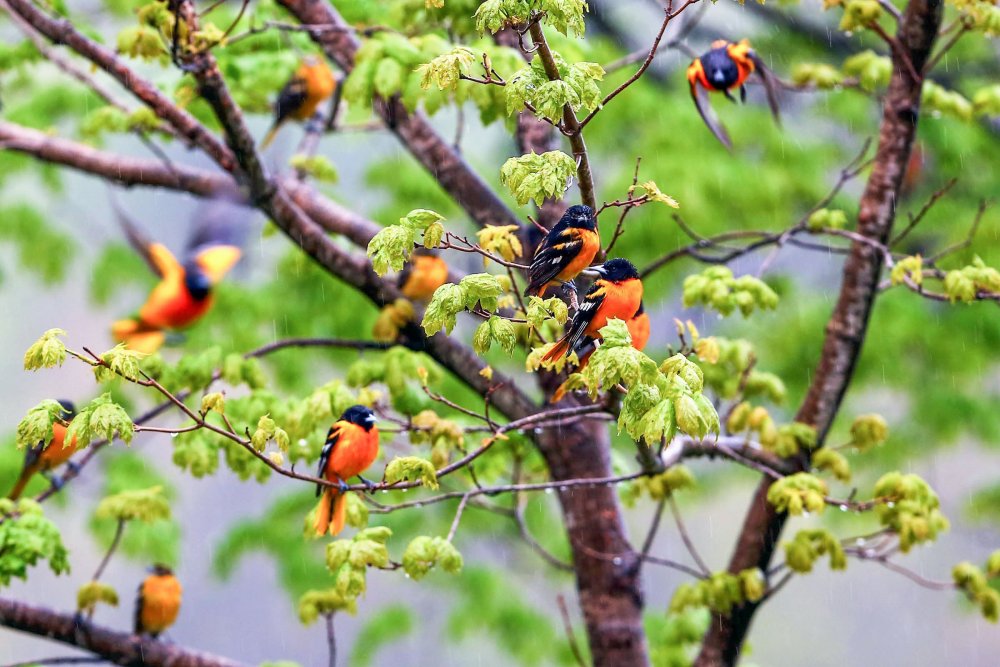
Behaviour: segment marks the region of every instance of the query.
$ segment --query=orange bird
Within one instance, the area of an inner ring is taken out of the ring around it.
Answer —
[[[68,424],[76,414],[74,405],[70,401],[58,400],[63,409],[59,416],[59,421],[53,423],[53,437],[47,442],[41,441],[26,450],[23,469],[8,497],[11,500],[17,500],[22,494],[26,486],[34,474],[39,473],[45,474],[64,463],[69,463],[69,459],[77,450],[77,440],[75,436],[70,443],[64,442]],[[49,478],[55,488],[61,487],[61,482],[55,478]]]
[[[314,526],[317,537],[328,533],[338,535],[344,527],[346,515],[346,500],[347,480],[362,473],[373,463],[379,452],[379,434],[374,413],[366,406],[356,405],[347,409],[329,431],[320,457],[318,476],[337,484],[338,488],[317,484],[316,495],[321,497],[317,511]],[[362,478],[365,483],[370,483]]]
[[[618,258],[607,261],[595,269],[600,276],[589,289],[576,313],[569,329],[553,348],[542,359],[546,361],[552,361],[564,356],[580,342],[585,336],[597,340],[602,338],[599,332],[607,323],[609,319],[619,319],[627,322],[635,316],[642,302],[643,288],[639,275],[634,265],[626,259]]]
[[[242,256],[241,241],[246,229],[246,209],[224,199],[212,199],[196,216],[195,230],[188,242],[183,262],[179,260],[163,245],[147,238],[121,211],[117,210],[119,221],[130,244],[147,262],[160,279],[136,315],[112,324],[112,336],[118,342],[125,342],[130,349],[148,353],[157,351],[166,340],[166,332],[192,326],[209,311],[214,301],[214,287]]]
[[[597,223],[593,209],[585,205],[575,205],[568,208],[559,221],[552,228],[537,249],[528,272],[529,276],[529,284],[525,291],[526,295],[544,296],[547,289],[553,284],[570,282],[583,270],[590,266],[601,246],[600,236],[597,230]]]
[[[633,317],[626,321],[626,325],[631,336],[633,347],[641,352],[648,343],[650,335],[650,322],[648,314],[644,311],[644,304],[640,302],[639,308]],[[597,348],[597,341],[589,337],[583,337],[574,348],[579,362],[577,372],[581,371],[586,367],[590,357]],[[568,393],[565,381],[554,393],[550,403],[557,403]]]
[[[178,615],[182,598],[182,587],[170,568],[161,564],[156,564],[151,568],[150,573],[139,587],[135,608],[134,623],[134,633],[138,635],[147,634],[155,638],[173,625]]]
[[[403,295],[412,301],[429,301],[436,289],[447,281],[448,273],[448,266],[439,255],[432,250],[424,248],[416,248],[410,259],[405,265],[398,279],[398,285]]]
[[[728,148],[733,148],[727,132],[713,111],[707,98],[707,91],[720,91],[730,100],[736,102],[730,91],[739,88],[741,101],[746,102],[745,82],[752,73],[757,72],[762,80],[772,113],[776,121],[780,120],[777,96],[778,83],[770,71],[751,47],[749,41],[745,39],[737,43],[720,40],[712,43],[710,50],[692,62],[686,71],[693,101],[704,122],[716,138]]]
[[[293,76],[281,90],[275,105],[275,120],[260,145],[261,150],[266,149],[273,141],[282,124],[290,119],[301,121],[307,121],[315,115],[320,104],[333,95],[337,87],[337,82],[332,72],[323,59],[315,56],[309,56],[304,59]]]

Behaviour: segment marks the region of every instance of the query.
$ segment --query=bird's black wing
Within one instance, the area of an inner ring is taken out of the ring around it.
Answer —
[[[307,83],[305,79],[297,76],[291,79],[283,88],[279,94],[275,107],[275,124],[277,125],[287,119],[289,115],[301,108],[308,96]]]
[[[153,240],[141,230],[136,222],[125,211],[118,200],[115,191],[109,188],[108,196],[117,221],[123,232],[128,243],[158,277],[162,278],[163,274],[151,251]]]
[[[319,461],[317,477],[321,478],[325,478],[325,471],[331,456],[339,440],[341,427],[339,423],[335,423],[328,432],[325,443],[323,447]],[[316,496],[320,496],[326,487],[317,483]]]
[[[708,93],[705,89],[693,82],[690,86],[691,97],[703,121],[712,133],[727,149],[732,150],[732,145],[731,140],[725,128],[719,120],[711,106]]]
[[[775,76],[763,62],[761,58],[755,52],[751,51],[749,57],[755,65],[755,69],[760,76],[764,86],[769,106],[776,122],[780,124],[780,111],[778,97],[778,92],[780,88],[780,83]]]
[[[582,249],[584,242],[580,235],[579,231],[567,226],[564,230],[550,234],[546,237],[534,256],[529,272],[530,282],[525,293],[533,293],[556,278],[573,260]]]
[[[143,592],[143,588],[145,581],[138,586],[134,608],[134,633],[138,635],[144,631],[142,624]]]
[[[575,348],[578,342],[582,339],[587,328],[593,320],[605,298],[605,285],[600,281],[596,281],[589,289],[574,317],[571,328],[565,335],[570,351]]]

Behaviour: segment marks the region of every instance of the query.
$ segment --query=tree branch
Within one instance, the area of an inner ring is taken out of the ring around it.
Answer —
[[[893,72],[884,106],[876,158],[859,206],[858,234],[885,246],[890,236],[895,216],[895,206],[914,139],[920,108],[922,80],[911,73],[922,71],[936,39],[941,22],[942,4],[937,0],[911,0],[905,9],[896,37],[899,48],[893,50]],[[884,260],[884,254],[870,244],[855,240],[845,263],[840,295],[828,325],[819,365],[795,420],[815,426],[819,445],[823,443],[836,415],[849,384],[862,347]],[[787,515],[777,513],[766,499],[771,480],[765,477],[756,490],[729,565],[730,573],[757,566],[767,571]],[[745,604],[735,608],[729,616],[715,615],[705,638],[695,666],[735,665],[758,604]]]
[[[199,652],[174,644],[121,632],[88,623],[80,625],[74,615],[60,613],[50,609],[0,597],[0,625],[86,650],[115,664],[133,667],[239,667],[240,663],[221,657]]]

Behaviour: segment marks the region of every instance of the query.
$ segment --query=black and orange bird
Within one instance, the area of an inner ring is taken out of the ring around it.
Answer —
[[[546,289],[556,283],[570,283],[582,271],[590,266],[601,247],[601,242],[597,227],[597,222],[593,209],[585,205],[575,205],[568,208],[558,222],[551,229],[536,250],[528,272],[529,276],[529,284],[525,291],[526,295],[544,296]]]
[[[777,92],[779,83],[750,45],[748,40],[744,39],[737,43],[724,40],[713,42],[709,51],[694,60],[686,70],[692,98],[701,117],[714,136],[728,148],[733,148],[728,134],[712,109],[708,97],[708,91],[720,91],[730,100],[736,102],[731,93],[733,89],[739,88],[741,102],[746,100],[745,82],[752,73],[757,72],[764,85],[769,105],[776,121],[780,121]]]
[[[53,426],[52,438],[47,441],[41,441],[27,449],[22,470],[13,488],[7,497],[11,500],[17,500],[22,494],[29,481],[37,472],[46,475],[57,467],[65,463],[72,465],[69,460],[77,450],[77,440],[75,436],[68,444],[65,440],[68,425],[76,415],[75,407],[71,402],[64,400],[59,400],[62,410]],[[49,479],[57,489],[61,483],[55,478]]]
[[[640,300],[639,309],[635,314],[625,322],[631,337],[632,346],[637,350],[642,351],[647,345],[651,330],[649,317],[644,308],[644,304]],[[590,357],[597,348],[598,343],[596,339],[585,336],[575,345],[574,350],[579,361],[576,372],[580,372],[586,367]],[[563,382],[554,393],[550,403],[556,403],[562,400],[567,392],[567,383]]]
[[[618,319],[627,322],[635,316],[642,302],[643,286],[635,266],[625,258],[615,258],[594,269],[599,275],[586,294],[568,330],[552,349],[542,359],[546,361],[552,361],[567,355],[585,336],[597,340],[601,339],[600,329],[607,325],[608,319]]]
[[[119,221],[130,244],[143,258],[160,279],[137,314],[112,324],[112,335],[116,342],[124,342],[131,349],[146,353],[156,352],[165,342],[167,333],[192,326],[209,311],[214,301],[214,288],[242,256],[242,240],[247,230],[247,209],[225,198],[212,199],[195,216],[194,229],[181,262],[165,245],[148,239],[121,210],[117,210]]]
[[[134,633],[138,635],[147,634],[155,638],[174,624],[179,613],[182,597],[182,586],[170,568],[161,564],[155,564],[150,569],[150,573],[139,587],[136,601],[134,619]]]
[[[360,475],[374,462],[379,452],[379,432],[375,424],[377,420],[372,410],[364,406],[356,405],[347,409],[329,430],[319,461],[318,476],[336,484],[337,488],[317,484],[316,495],[321,497],[316,513],[314,528],[317,536],[339,534],[345,525],[346,513],[346,495],[347,480]]]
[[[448,267],[444,260],[435,251],[424,248],[416,248],[401,272],[398,279],[398,285],[403,295],[412,301],[429,301],[437,289],[447,281],[448,275]]]
[[[274,106],[274,122],[259,146],[262,150],[267,148],[272,142],[283,124],[288,120],[307,121],[315,115],[320,104],[332,96],[337,88],[337,80],[325,61],[320,57],[308,56],[301,63],[292,77],[283,87]]]

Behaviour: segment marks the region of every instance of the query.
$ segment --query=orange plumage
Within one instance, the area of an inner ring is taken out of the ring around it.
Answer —
[[[435,291],[448,280],[448,267],[444,260],[432,251],[420,248],[415,251],[399,276],[398,284],[403,295],[412,301],[429,301]]]
[[[50,471],[61,465],[68,462],[77,449],[77,440],[75,436],[67,445],[65,438],[67,431],[67,425],[56,421],[53,425],[53,436],[48,442],[40,442],[26,451],[24,464],[21,472],[14,486],[8,495],[9,500],[17,500],[22,494],[29,481],[37,473]],[[60,401],[64,409],[61,418],[65,421],[71,420],[75,414],[75,410],[72,404],[66,401]]]
[[[719,91],[732,101],[731,90],[739,89],[741,100],[746,100],[745,82],[750,75],[757,72],[762,80],[774,120],[779,120],[779,111],[777,95],[778,82],[752,48],[748,40],[744,39],[739,42],[714,41],[710,50],[694,60],[689,66],[686,73],[692,99],[705,124],[720,142],[728,148],[732,147],[728,134],[714,113],[708,101],[699,91]]]
[[[320,104],[334,94],[337,84],[335,77],[323,59],[311,56],[302,62],[291,79],[287,82],[279,94],[275,107],[275,121],[260,145],[261,150],[269,147],[283,123],[290,119],[301,121],[309,120],[315,115]]]
[[[320,459],[318,476],[342,486],[350,479],[363,473],[377,458],[379,451],[379,434],[374,413],[367,407],[357,405],[346,410],[338,421],[333,424],[328,433]],[[320,498],[314,522],[315,535],[320,536],[327,534],[337,535],[343,530],[346,518],[346,495],[344,490],[328,486],[317,485],[317,494]]]
[[[131,349],[146,353],[153,353],[163,345],[168,331],[187,328],[202,318],[212,307],[214,300],[214,287],[240,259],[242,251],[234,240],[245,233],[245,220],[237,219],[245,216],[245,209],[222,199],[214,199],[209,202],[197,218],[183,263],[162,244],[150,241],[119,209],[119,221],[131,245],[147,262],[160,279],[135,316],[115,322],[112,326],[112,336],[116,342],[124,342]]]
[[[182,600],[182,587],[170,568],[162,565],[154,565],[152,572],[140,585],[136,602],[134,629],[135,634],[148,634],[155,638],[175,623]]]
[[[570,328],[560,341],[543,357],[543,361],[552,361],[564,356],[585,336],[595,339],[601,339],[600,329],[607,325],[608,319],[619,319],[626,322],[634,316],[640,307],[643,291],[642,283],[634,266],[627,260],[618,258],[609,261],[596,270],[603,276],[595,281],[588,291],[575,315]]]
[[[633,317],[626,321],[626,325],[630,334],[633,347],[641,352],[646,346],[650,336],[650,320],[641,301],[639,308]],[[576,345],[575,349],[579,362],[575,372],[581,372],[587,365],[597,346],[597,341],[592,338],[584,338]],[[557,403],[563,399],[568,390],[567,382],[563,382],[554,392],[550,402]]]

